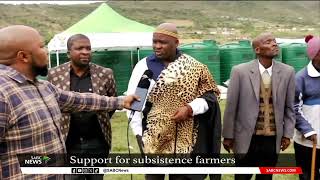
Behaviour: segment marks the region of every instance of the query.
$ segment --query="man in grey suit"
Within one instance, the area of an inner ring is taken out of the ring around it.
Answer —
[[[269,33],[263,33],[254,39],[252,45],[257,57],[255,60],[235,66],[232,68],[230,83],[228,88],[226,109],[224,114],[223,133],[223,146],[229,153],[231,149],[236,154],[236,166],[247,167],[267,166],[270,167],[276,165],[280,148],[283,152],[289,145],[294,132],[295,120],[294,110],[295,78],[295,73],[293,68],[282,63],[274,61],[273,58],[278,55],[279,49],[273,35]],[[251,178],[252,174],[245,175],[235,175],[236,180],[245,179],[247,180]],[[257,175],[255,179],[272,179],[272,175]]]

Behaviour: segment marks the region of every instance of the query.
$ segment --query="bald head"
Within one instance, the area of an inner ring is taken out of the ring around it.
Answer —
[[[14,26],[10,26],[0,29],[0,64],[9,65],[13,64],[15,61],[15,57],[18,51],[31,51],[32,49],[32,43],[35,39],[40,37],[38,31],[33,28],[27,26],[19,25],[12,25]]]
[[[252,44],[252,46],[254,49],[260,45],[265,39],[269,37],[273,37],[272,33],[268,32],[267,32],[260,34],[260,35],[253,39]]]
[[[163,23],[159,25],[156,29],[154,33],[158,33],[167,35],[175,38],[178,39],[178,33],[176,25],[172,23]]]
[[[271,62],[272,59],[277,56],[279,52],[279,48],[276,42],[276,40],[274,36],[270,33],[262,33],[253,40],[252,45],[253,48],[256,55],[259,60],[263,59],[267,61],[268,63]]]

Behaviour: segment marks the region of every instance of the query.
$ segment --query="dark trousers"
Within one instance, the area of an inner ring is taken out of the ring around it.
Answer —
[[[100,142],[102,141],[97,139],[92,139],[88,140],[84,139],[79,143],[75,143],[75,144],[71,146],[67,146],[67,153],[70,154],[78,154],[82,155],[95,154],[104,154],[108,155],[108,149],[109,149],[104,142]],[[103,174],[69,174],[64,176],[65,180],[103,180]]]
[[[310,180],[311,178],[311,170],[312,152],[312,148],[301,145],[297,143],[294,143],[295,155],[296,161],[296,165],[302,169],[303,172],[304,173],[299,175],[299,179],[302,180]],[[316,157],[315,176],[315,180],[317,180],[320,178],[319,173],[320,169],[320,149],[317,149],[316,153]]]
[[[205,179],[207,175],[184,175],[174,174],[170,174],[169,176],[169,180],[203,180]],[[147,174],[146,176],[145,174],[145,179],[148,180],[163,180],[165,179],[165,175],[163,174]]]
[[[248,152],[244,155],[237,155],[236,158],[236,166],[239,167],[272,167],[276,166],[278,156],[276,152],[276,137],[274,136],[261,136],[253,135],[252,138]],[[235,180],[250,180],[252,176],[252,174],[236,174],[235,176]],[[256,180],[272,180],[272,174],[270,175],[265,175],[257,174],[256,176]]]

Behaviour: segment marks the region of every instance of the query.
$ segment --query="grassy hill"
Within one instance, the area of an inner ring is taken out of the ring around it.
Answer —
[[[149,25],[156,26],[164,21],[176,23],[179,27],[180,33],[185,42],[197,39],[214,39],[220,42],[228,42],[246,38],[250,39],[259,33],[265,31],[272,31],[277,37],[290,38],[301,38],[308,34],[314,34],[319,35],[320,29],[320,2],[316,1],[213,1],[116,1],[108,1],[108,4],[119,13],[129,18]],[[52,38],[54,34],[61,32],[83,18],[101,4],[99,3],[84,5],[49,5],[45,4],[35,5],[10,5],[0,4],[0,28],[12,24],[23,24],[32,26],[40,30],[47,42]]]

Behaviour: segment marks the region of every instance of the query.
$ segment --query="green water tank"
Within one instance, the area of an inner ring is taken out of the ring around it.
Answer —
[[[282,59],[283,63],[287,64],[293,67],[295,67],[294,68],[296,72],[303,68],[304,67],[309,63],[309,59],[308,59],[306,50],[307,46],[305,43],[286,43],[280,45],[282,50]]]
[[[219,47],[220,51],[221,75],[221,81],[222,83],[229,79],[230,78],[230,74],[232,67],[238,64],[247,62],[252,60],[255,59],[255,54],[251,46],[251,44],[249,40],[242,40],[237,43],[230,43],[222,45]]]
[[[282,51],[281,44],[278,44],[279,49],[278,54],[275,58],[276,61],[281,62],[282,62]]]
[[[50,63],[51,67],[53,67],[57,66],[58,61],[56,57],[57,57],[55,51],[54,53],[50,53]],[[65,53],[59,53],[59,65],[60,65],[67,62],[68,60],[69,62],[68,56],[67,58],[67,53],[63,52]]]
[[[141,48],[137,49],[137,56],[138,60],[140,60],[153,54],[153,48],[151,47],[143,47],[145,48]]]
[[[132,51],[133,67],[134,69],[134,67],[137,63],[137,62],[150,55],[153,53],[153,49],[150,47],[145,47],[141,48],[138,48]]]
[[[127,89],[127,88],[132,71],[133,68],[136,62],[134,59],[134,54],[132,50],[112,50],[108,51],[102,51],[94,52],[92,55],[92,62],[101,66],[105,67],[110,68],[113,70],[114,76],[116,83],[117,93],[118,95],[122,95]]]
[[[214,40],[204,40],[203,42],[193,43],[182,45],[179,48],[182,52],[187,54],[193,57],[200,62],[207,65],[208,68],[217,84],[221,84],[220,75],[220,58],[219,49]]]

